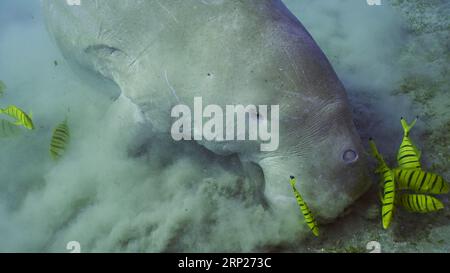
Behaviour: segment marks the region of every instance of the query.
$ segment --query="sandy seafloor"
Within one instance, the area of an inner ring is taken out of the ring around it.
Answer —
[[[41,251],[64,252],[66,241],[79,240],[84,251],[284,251],[317,252],[367,252],[366,245],[368,241],[379,241],[382,252],[450,252],[450,212],[448,196],[440,196],[446,205],[444,210],[434,214],[416,215],[398,209],[390,229],[382,230],[379,216],[375,176],[372,189],[350,208],[347,214],[332,224],[321,226],[321,237],[285,235],[290,231],[277,224],[278,218],[251,205],[252,192],[239,178],[239,167],[234,167],[235,159],[219,159],[190,146],[173,148],[169,143],[152,136],[152,145],[143,152],[136,148],[136,141],[122,145],[120,137],[131,139],[132,130],[125,130],[120,116],[104,117],[112,100],[103,93],[92,92],[92,88],[72,74],[64,60],[47,35],[37,1],[19,1],[8,0],[0,2],[0,79],[7,84],[6,94],[0,100],[0,105],[16,104],[27,110],[32,109],[38,129],[15,138],[0,139],[0,251]],[[422,152],[423,165],[450,180],[450,0],[382,0],[382,7],[368,7],[363,0],[284,0],[290,9],[297,15],[328,56],[349,94],[357,127],[365,144],[369,136],[374,137],[389,163],[393,164],[402,133],[399,121],[400,116],[412,118],[418,115],[420,119],[411,136]],[[48,143],[51,129],[67,115],[71,119],[72,145],[77,147],[62,161],[56,164],[48,158]],[[139,150],[138,159],[126,160],[131,151]],[[111,135],[103,140],[102,130]]]

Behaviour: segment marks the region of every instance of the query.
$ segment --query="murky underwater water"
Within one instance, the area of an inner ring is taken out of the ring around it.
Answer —
[[[446,206],[444,210],[430,214],[412,214],[398,208],[390,230],[382,230],[378,209],[378,199],[374,176],[374,187],[349,209],[346,215],[331,224],[322,226],[320,238],[313,238],[304,227],[298,227],[298,219],[288,219],[267,210],[256,198],[258,189],[252,188],[237,158],[216,156],[195,144],[177,144],[155,133],[149,127],[135,128],[130,122],[131,117],[120,110],[126,106],[115,104],[114,89],[81,81],[73,72],[47,34],[38,1],[6,0],[0,2],[0,79],[5,86],[0,102],[0,109],[13,104],[32,114],[35,130],[22,129],[12,136],[0,138],[0,251],[65,252],[68,241],[79,241],[83,251],[289,251],[312,252],[367,252],[366,244],[371,241],[378,241],[383,252],[450,252],[450,213],[448,195],[439,196]],[[421,150],[424,166],[450,180],[450,159],[449,64],[450,1],[416,1],[384,0],[384,6],[367,6],[364,1],[335,1],[285,0],[286,4],[310,32],[327,55],[347,89],[353,108],[355,122],[365,145],[369,136],[373,136],[389,163],[393,165],[402,134],[399,117],[420,118],[411,136]],[[70,131],[70,145],[61,160],[54,161],[49,152],[53,129],[67,118]]]

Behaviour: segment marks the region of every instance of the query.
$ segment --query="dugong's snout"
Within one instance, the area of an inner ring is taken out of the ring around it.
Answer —
[[[332,220],[344,212],[347,207],[353,203],[369,188],[370,184],[365,153],[359,137],[352,126],[337,126],[327,132],[326,136],[320,140],[316,139],[310,147],[303,146],[303,151],[282,151],[277,155],[264,158],[259,163],[263,170],[265,179],[265,196],[273,209],[278,210],[287,210],[298,212],[295,197],[289,181],[289,175],[297,176],[297,189],[319,220],[326,221]]]
[[[330,160],[325,159],[323,163],[319,164],[319,169],[315,166],[308,166],[308,177],[313,177],[312,182],[317,191],[309,193],[312,197],[310,205],[318,208],[318,215],[324,220],[332,219],[342,214],[347,207],[355,202],[370,186],[370,181],[368,177],[368,172],[365,154],[360,145],[349,148],[346,148],[339,151],[334,155],[330,156]]]

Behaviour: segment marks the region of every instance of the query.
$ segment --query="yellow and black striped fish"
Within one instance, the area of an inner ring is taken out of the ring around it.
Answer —
[[[290,176],[290,183],[292,187],[298,204],[307,224],[312,232],[315,236],[319,236],[319,231],[317,223],[314,218],[310,210],[297,190],[295,186],[296,182],[296,178],[294,176]]]
[[[379,165],[376,172],[382,174],[383,191],[382,200],[382,224],[384,229],[388,228],[392,220],[394,210],[395,196],[395,177],[393,172],[387,165],[382,156],[379,152],[373,139],[370,139],[369,141],[373,156],[377,159]]]
[[[67,118],[66,120],[58,125],[54,130],[50,145],[50,153],[53,159],[57,159],[61,157],[64,153],[69,142],[70,138],[70,133],[69,128],[67,122]]]
[[[398,200],[398,203],[402,205],[406,209],[411,212],[420,213],[427,213],[437,211],[444,208],[444,206],[442,202],[436,198],[428,195],[420,194],[402,194]]]
[[[0,109],[0,113],[7,115],[12,118],[15,119],[15,125],[22,126],[26,128],[31,130],[34,129],[34,126],[31,115],[27,115],[24,111],[17,107],[13,105],[11,105],[4,109]]]
[[[408,124],[406,120],[402,116],[401,122],[404,132],[404,136],[397,155],[397,160],[399,168],[408,169],[421,169],[420,156],[420,152],[413,143],[409,136],[410,130],[413,128],[417,121],[417,117],[411,124]]]
[[[432,173],[423,171],[419,169],[402,169],[398,168],[393,170],[396,178],[398,188],[404,190],[411,190],[419,193],[440,194],[444,194],[449,193],[449,184],[444,180],[442,176]]]

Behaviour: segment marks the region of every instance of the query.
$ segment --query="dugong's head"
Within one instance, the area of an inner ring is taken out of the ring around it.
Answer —
[[[237,153],[243,158],[261,165],[265,180],[264,194],[274,210],[298,214],[298,208],[288,179],[292,175],[298,178],[297,188],[316,215],[323,219],[332,219],[338,215],[367,189],[365,158],[359,137],[354,126],[345,90],[325,56],[302,25],[279,0],[195,0],[173,1],[103,0],[80,1],[80,5],[68,5],[78,2],[44,0],[44,8],[49,29],[67,60],[83,70],[109,80],[118,86],[123,94],[139,107],[156,128],[169,131],[172,120],[170,113],[171,106],[178,102],[192,106],[194,96],[202,96],[204,104],[231,105],[279,105],[279,146],[271,152],[261,151],[259,142],[214,142],[202,143],[208,148],[218,153]],[[251,118],[270,123],[272,117],[250,113]]]

